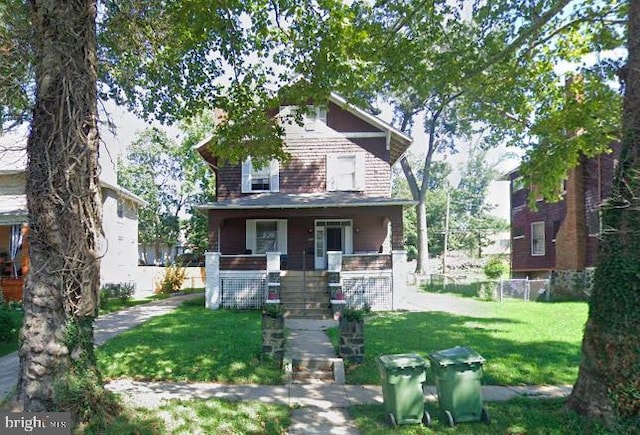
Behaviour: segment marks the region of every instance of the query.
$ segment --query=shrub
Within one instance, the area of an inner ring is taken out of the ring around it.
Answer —
[[[124,304],[133,296],[135,289],[135,284],[132,282],[124,282],[118,284],[112,283],[108,283],[103,286],[100,291],[100,307],[104,309],[107,304],[107,300],[111,298],[119,298]]]
[[[165,273],[162,279],[158,282],[156,284],[155,292],[158,294],[171,294],[176,292],[180,290],[186,278],[186,269],[182,267],[174,265],[170,265],[165,268]]]
[[[496,256],[491,258],[484,267],[484,273],[487,278],[491,280],[499,279],[501,276],[505,275],[508,271],[508,266],[505,261],[501,258]]]
[[[348,321],[354,321],[363,322],[365,315],[371,312],[371,307],[366,303],[362,308],[349,307],[345,307],[340,311],[341,315],[340,314],[341,319]]]
[[[10,312],[10,308],[4,303],[0,303],[0,342],[9,342],[14,340],[17,334],[17,326],[13,317]]]

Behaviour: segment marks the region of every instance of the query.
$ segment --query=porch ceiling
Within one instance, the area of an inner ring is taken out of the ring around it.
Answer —
[[[244,209],[289,209],[312,208],[347,207],[406,206],[414,205],[418,203],[412,200],[380,197],[367,197],[355,192],[324,192],[326,193],[302,194],[291,194],[277,193],[248,195],[237,198],[225,200],[199,205],[197,208],[202,210],[217,209],[235,210]]]
[[[4,195],[0,197],[0,225],[10,225],[19,224],[27,220],[28,210],[27,212],[26,195]]]

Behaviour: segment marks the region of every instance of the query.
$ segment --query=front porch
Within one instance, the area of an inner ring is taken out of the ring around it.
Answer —
[[[206,252],[206,306],[211,309],[226,308],[261,309],[268,300],[282,303],[292,317],[321,318],[330,315],[332,306],[350,306],[359,307],[367,304],[374,310],[391,310],[395,308],[394,298],[403,290],[406,283],[405,271],[406,252],[398,250],[388,254],[370,253],[347,254],[337,251],[328,251],[328,269],[316,270],[297,270],[289,268],[289,258],[278,252],[269,252],[263,255],[223,255],[218,252]]]
[[[3,297],[5,301],[21,301],[23,294],[24,280],[29,270],[28,243],[27,241],[28,229],[28,224],[24,223],[5,225],[0,224],[0,289],[2,289]]]

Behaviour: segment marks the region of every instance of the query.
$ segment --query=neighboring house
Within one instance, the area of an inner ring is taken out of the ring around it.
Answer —
[[[0,266],[1,285],[6,293],[11,291],[14,299],[20,299],[22,295],[23,278],[28,272],[29,266],[27,253],[28,239],[28,215],[25,192],[26,178],[26,153],[24,149],[24,140],[3,138],[0,148],[0,256],[2,264],[10,263],[10,269]],[[115,183],[115,172],[112,165],[101,159],[102,169],[100,177],[103,206],[104,253],[101,263],[101,284],[135,281],[138,260],[137,209],[146,202]]]
[[[330,298],[344,297],[353,304],[369,303],[375,309],[392,309],[394,293],[399,293],[407,278],[399,276],[400,262],[406,261],[403,243],[402,208],[416,202],[391,198],[391,167],[410,146],[412,139],[378,118],[348,103],[338,95],[332,94],[327,108],[314,107],[304,118],[304,125],[285,124],[285,147],[291,158],[285,163],[274,160],[263,167],[254,167],[250,158],[240,164],[219,166],[216,157],[207,151],[208,138],[196,147],[216,173],[217,201],[199,206],[209,217],[209,252],[207,256],[207,305],[214,308],[231,304],[243,294],[251,294],[256,306],[261,306],[267,294],[267,288],[280,288],[282,302],[296,312],[292,299],[310,300],[314,291],[322,291],[326,296],[313,295],[316,306],[328,307]],[[294,109],[289,106],[282,106],[279,115],[285,115]],[[303,295],[287,291],[296,286],[304,288]],[[276,280],[282,278],[282,287]]]
[[[600,205],[608,198],[620,149],[614,145],[613,152],[592,158],[582,157],[578,166],[570,172],[562,187],[563,193],[561,201],[549,204],[540,198],[536,200],[537,210],[532,210],[527,204],[530,188],[525,186],[517,168],[503,177],[511,182],[511,272],[513,278],[547,278],[554,274],[563,274],[588,270],[596,265],[600,230]]]

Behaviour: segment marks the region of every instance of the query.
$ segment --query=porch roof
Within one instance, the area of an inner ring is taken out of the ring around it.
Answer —
[[[13,225],[22,223],[26,221],[28,215],[26,197],[25,195],[2,195],[0,198],[0,225]]]
[[[325,192],[323,193],[301,194],[273,193],[246,195],[241,197],[213,202],[196,206],[201,210],[224,209],[228,210],[251,209],[289,209],[312,208],[347,207],[405,206],[416,205],[417,201],[412,200],[380,197],[370,197],[354,192]]]

